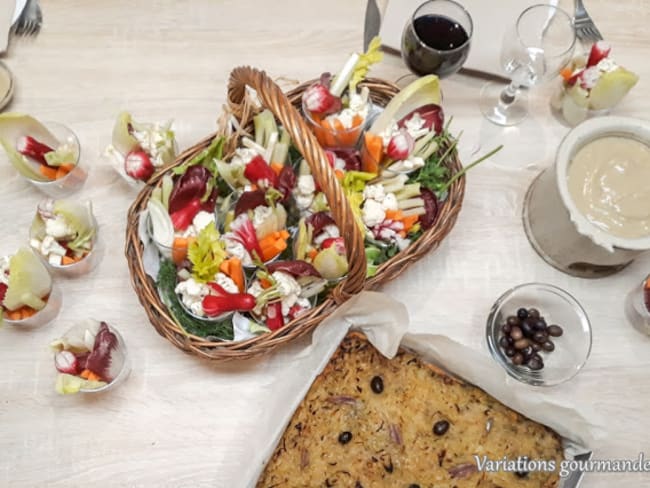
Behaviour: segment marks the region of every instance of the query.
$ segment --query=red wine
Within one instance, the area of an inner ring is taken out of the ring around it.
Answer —
[[[456,72],[465,61],[469,53],[470,44],[468,33],[460,23],[448,17],[440,15],[427,14],[416,18],[406,26],[402,39],[402,56],[410,70],[419,75],[436,74],[441,77],[447,76]]]
[[[417,35],[425,44],[434,49],[441,50],[451,50],[460,47],[469,39],[466,31],[460,24],[449,18],[444,16],[428,14],[414,19],[414,28]]]

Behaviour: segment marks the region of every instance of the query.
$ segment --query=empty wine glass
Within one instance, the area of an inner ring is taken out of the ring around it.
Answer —
[[[501,55],[501,66],[511,79],[510,84],[506,87],[496,82],[490,82],[483,87],[480,98],[480,107],[484,116],[497,125],[508,126],[519,124],[528,115],[526,94],[520,89],[538,84],[556,77],[571,58],[576,41],[576,37],[572,17],[559,7],[543,4],[530,6],[523,11],[512,28],[507,31],[503,40]]]

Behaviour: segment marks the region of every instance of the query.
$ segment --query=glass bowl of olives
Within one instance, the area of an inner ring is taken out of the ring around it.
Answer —
[[[534,386],[551,386],[560,384],[574,377],[585,364],[590,354],[592,343],[591,327],[587,314],[575,298],[565,291],[555,286],[542,283],[527,283],[515,287],[507,291],[497,299],[488,316],[486,331],[487,344],[493,358],[515,379]]]

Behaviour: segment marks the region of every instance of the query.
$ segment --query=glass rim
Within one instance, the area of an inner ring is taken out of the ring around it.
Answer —
[[[42,309],[37,311],[31,316],[23,319],[17,320],[8,319],[4,312],[2,317],[2,321],[10,325],[19,327],[29,322],[30,321],[34,321],[39,315],[43,315],[48,309],[52,302],[52,298],[56,299],[54,300],[61,298],[57,295],[62,295],[62,290],[60,289],[52,276],[52,274],[48,268],[48,273],[52,279],[52,283],[49,292],[47,296],[48,298],[45,305]],[[40,325],[47,325],[47,323],[51,323],[55,317],[46,323]]]
[[[551,53],[550,56],[555,57],[560,57],[570,53],[570,52],[574,50],[577,39],[574,20],[572,16],[559,6],[549,4],[540,3],[529,6],[521,12],[516,21],[516,26],[517,40],[523,48],[528,49],[530,46],[523,42],[520,30],[520,22],[526,14],[533,10],[537,10],[541,8],[554,11],[554,14],[548,19],[550,20],[557,14],[563,15],[569,22],[573,34],[572,41],[567,49],[558,53]]]
[[[411,28],[414,36],[420,46],[432,52],[441,53],[455,53],[467,47],[470,43],[472,39],[474,26],[473,19],[466,8],[455,0],[427,0],[419,5],[411,16],[408,24]],[[445,3],[452,4],[457,7],[466,15],[469,22],[469,32],[466,31],[467,35],[467,40],[462,44],[452,49],[442,50],[434,48],[425,43],[416,32],[414,24],[417,14],[424,6],[436,3],[440,4]]]
[[[27,178],[30,182],[38,186],[50,186],[56,184],[60,184],[69,179],[76,169],[80,167],[81,153],[81,147],[78,136],[66,125],[62,123],[54,121],[43,121],[42,124],[48,129],[52,127],[63,129],[69,133],[73,140],[76,148],[76,158],[73,169],[63,177],[49,181],[41,181]]]
[[[490,309],[486,323],[486,331],[485,336],[490,354],[494,360],[502,366],[508,375],[521,382],[534,386],[550,387],[559,385],[575,377],[584,366],[590,356],[593,345],[593,336],[591,322],[585,310],[575,297],[565,290],[557,286],[540,282],[529,282],[512,287],[499,296]],[[575,364],[575,369],[570,375],[554,381],[549,381],[542,378],[539,371],[528,371],[514,366],[508,359],[500,348],[496,334],[499,328],[496,318],[503,305],[512,295],[521,290],[535,288],[557,295],[570,304],[580,321],[586,328],[589,343],[584,358]]]

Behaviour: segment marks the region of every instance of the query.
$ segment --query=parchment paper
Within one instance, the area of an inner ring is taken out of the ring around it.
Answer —
[[[603,432],[599,427],[598,417],[593,411],[577,410],[574,406],[550,400],[544,397],[543,390],[535,391],[524,385],[511,381],[505,372],[486,352],[473,350],[442,335],[418,334],[408,334],[408,313],[404,305],[386,295],[376,292],[363,292],[343,305],[314,331],[311,342],[301,350],[292,350],[294,368],[291,380],[282,377],[272,386],[273,395],[267,400],[265,418],[273,421],[260,422],[257,439],[259,443],[248,465],[242,474],[244,486],[254,488],[263,468],[273,452],[293,414],[317,376],[324,368],[344,337],[351,328],[363,332],[377,349],[387,357],[392,358],[400,345],[409,348],[426,360],[439,365],[451,373],[478,386],[503,403],[530,418],[551,427],[564,438],[565,454],[567,458],[589,451],[596,441],[603,438]]]

